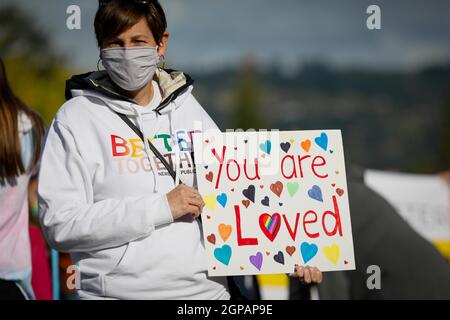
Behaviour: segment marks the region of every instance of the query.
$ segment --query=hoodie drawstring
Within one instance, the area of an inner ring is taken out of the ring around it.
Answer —
[[[175,135],[174,122],[175,124],[175,113],[176,105],[175,101],[171,103],[171,109],[169,123],[170,121],[170,133],[172,138],[172,142],[174,147],[175,155],[175,171],[176,175],[175,180],[175,186],[177,186],[180,182],[180,154],[179,145],[177,139]]]
[[[144,150],[146,154],[150,164],[152,171],[153,175],[154,185],[153,192],[156,193],[158,192],[157,183],[158,179],[157,178],[157,169],[155,165],[151,159],[151,152],[148,141],[148,138],[143,127],[143,121],[141,113],[136,109],[133,108],[138,118],[138,126],[142,133],[143,133],[144,143]]]

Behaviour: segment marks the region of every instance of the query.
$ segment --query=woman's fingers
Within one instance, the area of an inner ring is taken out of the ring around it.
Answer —
[[[309,266],[303,266],[295,265],[295,270],[293,274],[290,275],[295,278],[299,278],[299,280],[307,284],[316,283],[318,284],[322,282],[322,274],[320,270],[318,268]]]
[[[322,281],[323,280],[322,273],[317,267],[313,267],[312,269],[313,275],[313,282],[316,283],[320,284]]]
[[[195,218],[199,216],[201,212],[200,213],[200,208],[197,206],[193,205],[189,205],[187,209],[192,215]]]
[[[201,197],[195,196],[190,196],[188,199],[189,204],[197,206],[201,209],[204,207],[204,203],[202,198],[201,200]]]
[[[309,266],[307,266],[304,270],[304,274],[303,278],[305,283],[310,284],[311,282],[311,271]]]

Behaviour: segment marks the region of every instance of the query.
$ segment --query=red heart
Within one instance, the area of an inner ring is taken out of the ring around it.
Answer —
[[[260,188],[263,189],[264,185],[260,185]]]
[[[209,140],[207,139],[206,138],[205,143],[209,143]]]
[[[209,173],[205,175],[206,180],[209,180],[207,181],[212,182],[213,178],[213,174],[211,170]]]
[[[234,188],[232,188],[231,191],[234,192]]]
[[[248,200],[242,200],[242,203],[247,209],[250,204],[250,201]]]
[[[214,245],[215,245],[216,241],[216,238],[214,234],[211,234],[207,236],[207,240]]]
[[[207,215],[207,219],[211,219],[211,216]]]
[[[281,218],[279,213],[275,213],[271,215],[267,214],[268,213],[263,213],[259,218],[259,220],[260,228],[270,241],[274,240],[280,228],[281,222]],[[272,219],[272,220],[269,227],[267,228],[265,224],[268,219]]]
[[[335,187],[337,185],[334,183],[333,182],[332,187]]]
[[[346,260],[344,260],[344,264],[347,265],[348,263],[348,261]]]
[[[337,190],[336,188],[336,193],[340,196],[342,196],[344,194],[344,190],[339,188]]]
[[[281,194],[283,189],[283,184],[279,181],[276,182],[270,185],[270,190],[275,193],[279,198]]]

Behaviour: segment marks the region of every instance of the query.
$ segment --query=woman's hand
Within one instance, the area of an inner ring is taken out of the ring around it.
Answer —
[[[320,284],[322,281],[322,273],[318,268],[314,267],[306,266],[307,267],[301,266],[300,266],[296,264],[295,267],[294,273],[290,275],[295,278],[299,278],[300,281],[307,284]]]
[[[181,184],[177,186],[166,195],[174,220],[179,218],[187,214],[191,214],[194,219],[200,215],[205,204],[201,196],[197,190],[184,184]]]

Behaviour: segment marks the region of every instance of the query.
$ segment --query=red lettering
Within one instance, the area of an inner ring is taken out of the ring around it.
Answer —
[[[256,238],[243,238],[242,235],[241,226],[240,213],[240,209],[238,205],[234,205],[236,221],[237,231],[237,238],[238,246],[253,245],[258,245],[258,239]]]
[[[281,162],[281,172],[284,178],[288,179],[292,179],[294,176],[296,179],[297,175],[294,159],[294,156],[290,155],[285,155],[287,156],[284,156]],[[289,175],[285,174],[284,165],[284,163],[286,159],[290,159],[292,163],[292,173]]]
[[[322,217],[322,226],[325,233],[329,236],[334,236],[338,230],[340,236],[342,237],[342,229],[339,209],[337,201],[336,196],[331,197],[333,198],[334,212],[330,211],[325,211]],[[332,231],[328,231],[325,224],[326,217],[327,215],[331,215],[335,220],[335,226]]]
[[[300,177],[303,178],[304,176],[303,174],[302,161],[311,157],[312,156],[308,155],[301,157],[299,154],[298,159],[298,163],[300,171]]]
[[[317,215],[314,211],[310,210],[305,213],[303,220],[303,228],[306,235],[310,238],[316,238],[320,235],[319,234],[318,232],[314,233],[310,233],[306,228],[306,225],[309,224],[317,222]],[[313,220],[307,220],[307,216],[309,215],[313,215],[314,216]]]
[[[222,151],[222,157],[220,158],[217,153],[214,147],[212,150],[211,150],[213,154],[219,162],[219,170],[216,181],[215,188],[216,189],[218,189],[219,184],[221,176],[221,174],[223,166],[224,158],[225,158],[226,146],[223,146]]]
[[[319,178],[327,178],[328,176],[328,174],[322,175],[318,174],[315,168],[316,167],[320,167],[325,165],[326,163],[326,159],[321,156],[315,156],[313,160],[312,165],[311,165],[313,173]],[[316,160],[319,159],[322,161],[320,163],[316,163]]]
[[[300,213],[298,213],[296,214],[295,227],[293,232],[288,221],[286,215],[283,214],[283,218],[285,222],[287,229],[293,241],[295,241],[296,236],[298,227],[298,223],[300,215]]]
[[[227,165],[226,170],[227,176],[229,180],[234,182],[235,181],[239,179],[240,175],[240,168],[236,160],[232,159],[231,159],[227,161]],[[231,162],[232,164],[233,162],[236,166],[237,170],[237,176],[234,178],[231,177],[230,174],[229,170]]]
[[[260,179],[259,173],[258,162],[257,158],[254,159],[255,171],[255,176],[250,178],[247,172],[247,161],[245,158],[244,163],[244,172],[247,179],[251,180]]]
[[[112,151],[114,157],[119,156],[125,156],[129,154],[129,149],[127,146],[127,141],[121,137],[116,135],[111,135],[111,139]],[[118,148],[122,148],[124,149],[122,152],[118,151]]]

